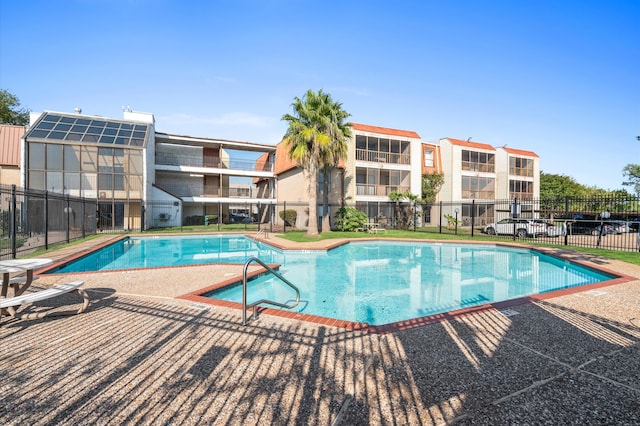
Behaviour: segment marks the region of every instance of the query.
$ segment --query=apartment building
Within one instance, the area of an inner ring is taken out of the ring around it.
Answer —
[[[233,221],[235,216],[254,217],[258,214],[256,205],[264,206],[276,203],[273,180],[274,180],[273,166],[275,154],[275,146],[219,139],[194,137],[155,132],[155,159],[154,166],[155,178],[153,200],[162,199],[183,204],[181,219],[206,217],[219,218],[225,222]],[[251,183],[256,178],[266,183],[267,190],[260,191]],[[262,155],[261,161],[243,158],[239,153]],[[163,216],[162,221],[167,222],[171,221],[171,216]],[[172,213],[170,209],[163,214],[168,215]],[[164,226],[161,222],[154,226]]]
[[[342,159],[328,176],[328,192],[329,216],[333,217],[334,212],[343,205],[355,207],[367,213],[370,217],[387,218],[392,217],[389,194],[395,191],[403,193],[409,191],[415,194],[420,194],[421,170],[421,149],[422,143],[419,136],[416,132],[355,123],[351,123],[351,139],[347,142],[348,150],[346,159]],[[279,203],[287,203],[302,211],[308,202],[308,181],[303,172],[288,156],[285,143],[281,142],[277,147],[274,172],[276,176],[276,195]],[[318,217],[323,215],[324,173],[318,173]],[[305,215],[298,213],[299,218]]]
[[[495,200],[519,200],[522,217],[535,217],[531,200],[539,198],[540,188],[540,168],[538,155],[531,151],[509,148],[505,146],[496,148],[488,144],[467,140],[466,141],[452,138],[442,138],[438,142],[442,159],[442,172],[444,176],[444,183],[439,194],[438,201],[449,203],[452,211],[443,211],[442,214],[452,214],[453,209],[458,208],[459,217],[463,224],[470,223],[472,215],[476,224],[480,225],[509,216],[510,211],[496,211]],[[453,206],[453,202],[460,205]]]
[[[348,157],[346,161],[345,177],[349,183],[346,187],[345,195],[349,204],[367,213],[369,217],[379,218],[383,223],[386,218],[392,217],[389,195],[393,192],[404,193],[409,192],[420,196],[421,186],[422,165],[424,154],[421,137],[414,131],[396,129],[356,123],[352,123],[352,139],[349,145]]]
[[[262,207],[286,203],[299,211],[297,227],[307,227],[308,179],[289,157],[284,142],[275,146],[205,137],[198,137],[158,132],[153,114],[124,110],[123,120],[73,113],[47,112],[32,115],[31,125],[22,137],[19,159],[20,166],[2,165],[1,183],[9,183],[4,168],[20,174],[20,187],[97,199],[99,227],[114,229],[134,229],[189,224],[190,219],[208,216],[226,222],[237,216],[270,220],[275,212]],[[421,224],[436,224],[457,208],[461,224],[468,224],[473,215],[476,224],[488,223],[510,213],[496,208],[495,200],[518,199],[521,205],[523,217],[535,217],[535,213],[526,202],[539,197],[539,158],[535,152],[446,137],[435,142],[426,142],[414,131],[352,123],[352,136],[348,143],[348,154],[327,177],[330,218],[343,205],[353,206],[382,222],[395,215],[389,196],[392,192],[420,195],[423,173],[443,173],[444,182],[435,204],[421,212]],[[318,173],[318,215],[322,216],[325,175]],[[439,210],[439,202],[446,206]]]
[[[118,229],[145,229],[158,226],[180,226],[189,216],[210,214],[228,218],[235,205],[247,206],[254,202],[275,203],[275,194],[267,193],[260,197],[241,183],[234,188],[234,179],[244,179],[248,181],[257,176],[268,181],[274,179],[269,156],[256,170],[256,162],[234,162],[229,151],[273,154],[276,150],[273,146],[206,138],[200,138],[156,132],[154,115],[125,109],[123,119],[114,119],[77,113],[46,112],[32,115],[31,124],[24,136],[21,151],[21,185],[25,188],[97,199],[97,218],[99,228]]]

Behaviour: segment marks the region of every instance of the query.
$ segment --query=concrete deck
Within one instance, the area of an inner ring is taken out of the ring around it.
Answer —
[[[205,266],[62,276],[44,276],[33,284],[36,289],[57,282],[82,278],[93,303],[84,315],[9,322],[0,325],[0,425],[141,424],[145,425],[260,424],[332,425],[543,424],[640,425],[640,266],[565,251],[565,255],[637,278],[623,283],[511,307],[505,310],[491,309],[408,330],[385,334],[370,334],[263,314],[248,326],[242,326],[240,310],[175,299],[181,295],[241,273],[242,266]],[[59,260],[111,238],[107,236],[69,248],[45,255]],[[67,306],[80,300],[77,296],[67,295],[39,303],[36,310]],[[271,236],[282,245],[291,244]]]

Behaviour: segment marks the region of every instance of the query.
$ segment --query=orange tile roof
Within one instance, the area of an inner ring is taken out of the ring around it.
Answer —
[[[352,128],[356,130],[364,131],[369,132],[389,135],[420,139],[420,136],[416,132],[412,131],[403,130],[388,128],[356,123],[350,123]]]
[[[269,153],[265,153],[260,156],[260,157],[256,159],[256,163],[255,168],[258,171],[267,171],[268,160],[269,158]]]
[[[494,147],[488,144],[476,142],[459,140],[460,139],[449,138],[445,138],[447,139],[454,145],[465,146],[471,148],[473,148],[489,150],[495,151]]]
[[[297,167],[295,161],[289,157],[285,141],[281,141],[276,147],[276,151],[274,169],[274,174],[276,175],[280,174]]]
[[[25,132],[24,126],[0,124],[0,165],[9,165],[19,167],[20,163],[20,141]]]
[[[277,175],[298,167],[296,163],[293,159],[289,158],[288,151],[284,140],[276,145],[276,149],[274,169],[274,174]],[[338,162],[338,168],[345,169],[345,164],[344,159],[340,158]]]
[[[269,153],[265,153],[256,159],[255,170],[260,171],[268,171],[268,170],[267,166],[269,157]],[[264,179],[265,178],[257,177],[253,179],[253,182],[256,183]]]
[[[503,147],[503,149],[507,152],[511,154],[518,155],[534,157],[538,157],[538,156],[535,152],[511,148]]]

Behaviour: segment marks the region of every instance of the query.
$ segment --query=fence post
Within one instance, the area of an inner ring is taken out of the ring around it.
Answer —
[[[473,239],[474,235],[475,217],[475,199],[472,200],[471,211],[471,236]]]
[[[142,201],[141,204],[141,210],[140,227],[140,231],[143,232],[145,231],[145,221],[146,207],[144,201]]]
[[[44,207],[43,211],[44,215],[44,224],[45,244],[45,250],[48,250],[48,219],[48,190],[46,190],[44,194]]]
[[[16,209],[17,205],[16,198],[16,185],[12,185],[11,210],[11,239],[10,237],[11,243],[12,256],[14,259],[16,258],[17,246],[16,242],[17,238],[17,230]]]
[[[568,213],[569,209],[569,196],[565,196],[565,212],[564,217],[565,215],[565,220],[564,225],[565,223],[564,232],[564,246],[568,245],[568,240],[569,226],[567,226]]]
[[[443,204],[441,200],[439,203],[439,232],[441,235],[442,231],[442,224],[443,208]]]
[[[513,201],[513,204],[511,210],[511,217],[516,220],[519,216],[519,208],[517,198],[516,196]],[[513,240],[517,239],[516,238],[516,222],[514,219],[513,226]]]
[[[283,206],[284,204],[283,215],[283,233],[286,233],[286,201],[284,201]]]
[[[70,243],[70,220],[71,212],[70,207],[69,196],[67,193],[66,198],[66,206],[64,210],[66,214],[67,219],[66,222],[66,243]]]
[[[219,200],[218,203],[218,223],[216,223],[216,227],[218,228],[218,232],[220,232],[220,225],[222,222],[222,204]]]
[[[413,216],[413,231],[416,232],[417,213],[416,209],[417,207],[417,202],[415,201],[414,200],[413,213],[414,211]]]
[[[275,204],[270,204],[269,206],[270,228],[270,233],[273,233],[273,223],[275,219],[275,211],[277,207],[277,203]]]
[[[82,201],[81,206],[82,227],[82,237],[85,238],[86,236],[86,222],[85,218],[86,210],[86,201],[83,196],[81,200]]]

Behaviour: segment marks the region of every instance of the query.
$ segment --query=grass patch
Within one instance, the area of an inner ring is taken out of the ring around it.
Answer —
[[[23,257],[27,258],[38,257],[46,253],[64,248],[73,246],[80,243],[92,240],[105,235],[106,234],[94,234],[75,240],[71,241],[68,243],[64,242],[62,243],[50,244],[48,249],[41,247],[36,248],[33,252]],[[113,234],[114,236],[120,234]],[[112,235],[111,233],[107,235]]]

